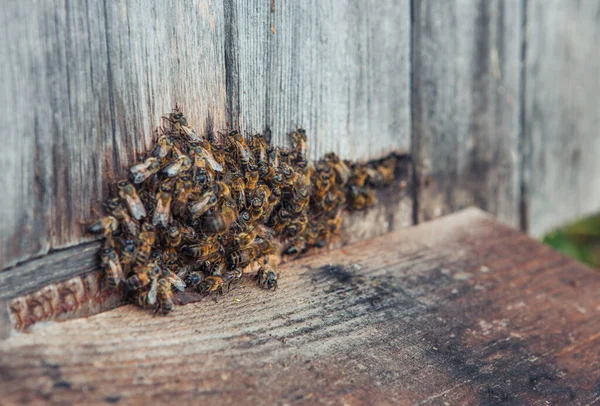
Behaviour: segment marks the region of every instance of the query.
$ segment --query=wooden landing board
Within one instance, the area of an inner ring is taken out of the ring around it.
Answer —
[[[210,299],[174,309],[173,315],[155,317],[129,305],[85,319],[36,326],[31,334],[17,334],[0,343],[0,392],[3,402],[43,401],[53,403],[167,403],[196,402],[206,404],[491,404],[506,402],[513,404],[589,404],[600,400],[600,332],[600,274],[578,264],[476,210],[471,209],[420,226],[286,264],[281,268],[280,289],[271,294],[257,289],[250,277],[217,303]]]

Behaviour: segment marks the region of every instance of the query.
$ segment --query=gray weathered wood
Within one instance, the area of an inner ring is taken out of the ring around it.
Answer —
[[[350,0],[302,1],[225,0],[232,27],[228,32],[227,41],[230,54],[228,61],[228,92],[236,95],[229,100],[231,120],[247,131],[261,131],[270,128],[277,144],[288,144],[287,133],[297,126],[303,126],[313,139],[309,146],[310,154],[315,159],[330,151],[335,151],[345,158],[366,160],[380,157],[394,150],[409,150],[410,140],[410,2],[389,0],[354,1]]]
[[[526,168],[525,186],[529,197],[526,212],[530,231],[533,235],[540,236],[554,228],[600,210],[600,109],[599,105],[600,79],[600,3],[594,0],[566,1],[527,0],[525,133],[530,147],[529,164]]]
[[[175,3],[150,0],[135,0],[126,2],[72,2],[44,1],[33,5],[27,2],[7,2],[0,11],[0,24],[3,29],[0,103],[3,107],[0,122],[4,152],[0,172],[0,188],[4,194],[0,212],[0,269],[56,248],[74,245],[90,239],[84,235],[80,221],[89,220],[93,208],[108,195],[108,179],[123,176],[138,152],[146,151],[153,138],[152,129],[161,123],[161,115],[171,110],[176,102],[181,103],[190,119],[199,131],[225,127],[226,119],[223,26],[223,4],[218,1],[182,1]]]
[[[420,180],[419,207],[419,220],[428,220],[470,205],[475,205],[496,215],[501,221],[513,225],[519,225],[519,144],[520,104],[519,100],[522,10],[520,1],[448,1],[427,0],[414,2],[412,70],[413,74],[412,103],[414,134],[413,152]]]

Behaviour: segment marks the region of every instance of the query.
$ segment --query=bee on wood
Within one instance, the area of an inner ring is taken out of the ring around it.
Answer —
[[[137,236],[139,232],[139,223],[130,216],[128,211],[121,204],[119,198],[112,198],[107,200],[104,205],[107,211],[111,213],[115,217],[119,220],[120,223],[124,225],[128,233],[133,236]]]
[[[256,187],[259,180],[259,173],[257,169],[254,165],[250,165],[247,170],[245,174],[245,180],[246,190],[249,191],[253,191]]]
[[[243,278],[243,269],[241,268],[237,268],[232,270],[228,270],[224,272],[222,278],[224,285],[226,285],[228,292],[231,288],[231,285],[239,281]]]
[[[206,164],[213,171],[221,172],[224,170],[222,165],[217,161],[210,150],[200,145],[196,145],[192,150],[194,154],[194,165],[198,168],[206,168]],[[209,144],[205,145],[210,148]]]
[[[198,244],[188,245],[182,247],[181,251],[183,255],[200,260],[206,259],[210,256],[215,253],[223,252],[223,248],[220,240],[215,236],[214,236],[207,239],[203,242]]]
[[[161,269],[155,261],[142,268],[138,270],[135,274],[131,276],[125,281],[128,291],[133,291],[138,290],[146,286],[159,277],[161,273]]]
[[[149,157],[144,162],[130,166],[130,171],[132,175],[134,184],[139,184],[143,182],[159,171],[160,167],[160,160],[154,157]]]
[[[227,256],[227,264],[229,269],[244,268],[248,265],[255,260],[259,252],[258,248],[255,246],[250,245],[250,246],[239,250],[235,250]]]
[[[118,231],[119,221],[115,217],[111,216],[106,216],[89,226],[88,231],[93,234],[103,234],[106,236],[110,236],[114,232]]]
[[[163,135],[158,138],[155,148],[153,150],[152,155],[160,160],[160,162],[163,162],[171,151],[173,146],[173,142],[170,136]]]
[[[218,299],[219,295],[223,295],[223,285],[224,287],[223,279],[219,276],[208,276],[201,281],[197,286],[197,290],[201,293],[206,293],[215,292],[215,300],[218,304]]]
[[[175,189],[173,195],[172,210],[175,215],[180,217],[184,215],[188,200],[193,189],[193,184],[191,179],[187,176],[183,176],[175,181]]]
[[[146,210],[134,186],[130,183],[126,181],[122,181],[118,183],[118,192],[119,196],[125,203],[134,219],[139,221],[147,216]]]
[[[122,267],[116,252],[113,247],[108,247],[103,250],[101,257],[101,262],[105,271],[106,278],[108,286],[113,289],[117,288],[121,281],[123,277],[123,272]]]
[[[194,200],[189,202],[188,209],[192,219],[196,219],[202,216],[215,206],[216,206],[219,200],[217,195],[215,194],[213,190],[207,190],[198,200]]]
[[[178,155],[174,160],[163,169],[164,174],[169,177],[174,177],[179,175],[187,171],[191,168],[192,164],[191,159],[180,151],[177,151]]]
[[[165,268],[164,270],[163,268],[163,274],[164,278],[168,281],[171,286],[180,291],[184,291],[186,287],[186,282],[182,279],[176,274]]]
[[[232,223],[236,220],[237,216],[235,209],[228,204],[224,204],[221,208],[216,210],[212,209],[208,212],[204,218],[202,223],[203,227],[207,232],[217,234],[225,233],[231,227]]]
[[[171,220],[171,211],[172,189],[169,183],[163,183],[161,186],[159,191],[156,196],[156,205],[153,216],[152,221],[153,226],[161,226],[166,229]]]
[[[205,277],[203,273],[195,271],[196,272],[191,272],[186,275],[185,279],[186,285],[195,288],[203,281]]]
[[[198,142],[202,140],[202,137],[199,136],[192,127],[188,125],[187,120],[182,113],[177,107],[176,110],[167,117],[167,120],[173,124],[173,129],[178,132],[182,134],[186,137],[188,141],[193,142]]]
[[[254,157],[244,139],[241,133],[237,131],[231,131],[229,134],[230,139],[237,151],[238,160],[241,165],[245,167],[254,161]]]
[[[168,313],[174,308],[173,294],[171,289],[171,285],[168,280],[164,279],[160,279],[158,282],[158,290],[157,299],[159,304],[157,310],[159,310],[164,314]]]
[[[147,262],[150,257],[151,251],[156,239],[156,233],[154,228],[150,223],[146,223],[142,226],[142,230],[138,237],[138,243],[137,252],[135,258],[135,263],[137,267],[144,266]]]
[[[230,177],[230,181],[229,186],[231,190],[233,198],[239,209],[246,205],[245,184],[244,177],[241,173],[237,172]]]
[[[260,267],[256,277],[257,282],[260,288],[272,291],[276,290],[278,286],[277,283],[277,276],[274,271],[270,265],[267,264]]]
[[[305,238],[302,236],[296,236],[289,245],[284,252],[287,255],[294,255],[299,254],[305,251],[306,250],[306,246],[307,244]]]

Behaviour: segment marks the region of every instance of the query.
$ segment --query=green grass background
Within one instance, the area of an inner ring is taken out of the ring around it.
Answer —
[[[559,251],[579,261],[595,268],[600,268],[600,214],[587,218],[548,234],[543,239],[543,243],[550,245]]]

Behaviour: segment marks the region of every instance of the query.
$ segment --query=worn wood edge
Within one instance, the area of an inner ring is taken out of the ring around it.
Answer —
[[[600,312],[596,299],[600,275],[511,228],[499,225],[492,217],[478,210],[467,210],[454,216],[319,255],[309,256],[282,268],[282,289],[271,294],[258,290],[247,277],[241,286],[217,304],[208,298],[202,303],[177,308],[169,317],[158,317],[129,305],[91,318],[35,327],[33,334],[15,336],[0,345],[1,371],[7,379],[0,386],[7,402],[41,400],[52,403],[134,401],[190,400],[234,404],[310,403],[329,400],[347,404],[435,404],[543,404],[544,400],[559,404],[586,404],[600,397],[599,364],[585,361],[596,359],[600,336],[595,329]],[[437,235],[436,228],[455,227],[454,232]]]

